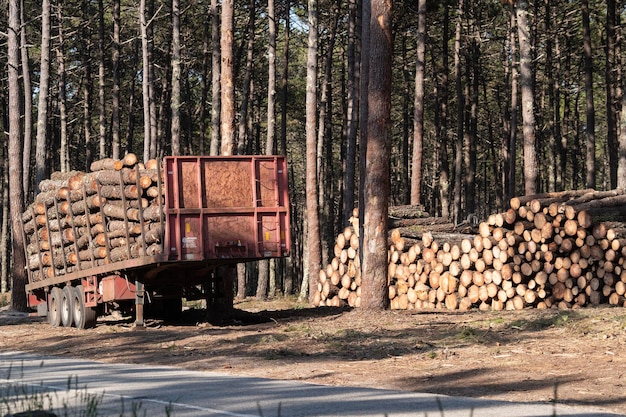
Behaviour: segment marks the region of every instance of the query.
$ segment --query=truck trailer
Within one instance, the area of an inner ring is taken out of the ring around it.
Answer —
[[[206,300],[207,309],[220,313],[232,308],[234,267],[237,263],[290,256],[290,218],[287,168],[285,156],[168,156],[151,168],[144,164],[107,159],[91,165],[91,173],[74,173],[67,179],[51,180],[22,215],[28,280],[26,287],[28,304],[37,316],[46,316],[52,326],[87,328],[96,326],[97,317],[117,309],[134,315],[137,328],[145,326],[145,314],[151,312],[162,318],[173,318],[180,314],[183,300]]]

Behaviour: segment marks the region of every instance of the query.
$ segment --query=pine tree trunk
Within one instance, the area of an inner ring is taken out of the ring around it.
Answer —
[[[290,18],[291,9],[290,6],[290,0],[286,0],[285,4],[284,17],[285,21],[283,42],[282,63],[281,88],[281,114],[280,137],[281,144],[279,153],[286,156],[287,150],[287,103],[288,85],[289,51]]]
[[[364,189],[365,207],[363,219],[364,230],[363,239],[363,256],[362,273],[364,278],[362,289],[362,307],[370,309],[383,309],[389,306],[387,271],[387,222],[388,204],[390,192],[389,177],[391,137],[391,93],[392,55],[391,0],[372,2],[371,17],[370,22],[363,22],[370,25],[370,70],[368,92],[368,134],[365,177],[361,184]]]
[[[61,4],[56,5],[58,31],[57,35],[58,43],[56,50],[57,66],[58,96],[58,100],[60,132],[60,167],[62,172],[69,171],[69,154],[67,111],[66,79],[64,50],[63,13],[63,9]]]
[[[347,69],[347,98],[346,102],[347,110],[347,114],[345,165],[343,183],[343,214],[342,225],[347,225],[353,209],[355,205],[354,197],[355,193],[355,185],[357,142],[358,110],[358,85],[360,74],[360,68],[357,61],[356,43],[358,38],[357,33],[357,7],[356,0],[349,0],[348,5],[348,20]]]
[[[220,81],[221,87],[221,155],[232,155],[235,150],[234,134],[235,112],[235,97],[233,67],[233,44],[234,4],[233,0],[222,0],[221,23],[221,77]]]
[[[149,41],[147,32],[146,11],[146,0],[140,0],[139,11],[139,15],[140,33],[142,45],[142,75],[143,73],[142,82],[143,110],[144,136],[144,141],[143,160],[146,161],[150,159],[151,118],[150,87],[150,68],[148,44]]]
[[[533,72],[530,31],[528,20],[528,4],[527,0],[517,0],[517,22],[519,43],[520,65],[521,96],[522,102],[523,138],[524,148],[523,154],[524,160],[524,174],[525,194],[535,194],[537,191],[537,183],[538,171],[537,158],[535,144],[535,130]]]
[[[318,206],[317,149],[317,135],[316,131],[317,109],[317,72],[318,36],[318,0],[308,0],[308,39],[306,97],[306,121],[305,125],[306,135],[306,196],[307,218],[308,260],[308,290],[309,302],[313,302],[313,297],[317,284],[315,274],[321,267],[321,252],[320,229]]]
[[[11,257],[8,243],[9,233],[9,178],[9,169],[6,156],[6,145],[2,145],[2,150],[3,159],[2,168],[2,191],[1,195],[2,201],[2,221],[0,233],[0,253],[2,257],[0,260],[0,293],[6,293],[9,289],[9,281],[8,272],[10,268],[10,261]]]
[[[19,7],[19,0],[9,0],[7,56],[8,69],[8,111],[9,115],[8,156],[10,204],[12,232],[12,251],[13,269],[11,290],[12,290],[11,304],[13,309],[19,311],[27,311],[25,287],[26,282],[24,240],[20,231],[22,226],[21,215],[23,206],[22,163],[22,155],[23,147],[21,129],[21,94],[19,82],[19,47],[18,34],[20,30]]]
[[[173,156],[180,155],[180,133],[181,125],[180,118],[181,96],[181,59],[180,55],[181,51],[180,38],[180,19],[179,0],[172,0],[172,50],[171,65],[172,69],[171,90],[171,102],[170,106],[171,116],[171,151]]]
[[[221,105],[221,89],[220,80],[221,76],[220,72],[221,68],[220,59],[220,36],[218,6],[218,0],[211,0],[211,45],[212,57],[211,61],[212,65],[212,97],[211,120],[211,131],[210,154],[214,156],[219,154]]]
[[[41,50],[40,67],[39,94],[37,112],[37,128],[35,158],[35,183],[37,184],[46,177],[47,128],[48,120],[48,101],[50,77],[50,38],[51,34],[50,23],[50,0],[42,0],[41,7],[42,11],[41,20]]]
[[[457,120],[454,159],[454,172],[453,203],[452,218],[453,222],[458,223],[461,212],[461,198],[462,190],[461,188],[463,172],[463,150],[465,114],[465,102],[466,98],[463,93],[462,75],[461,66],[461,37],[462,21],[464,13],[464,4],[463,0],[459,0],[458,5],[456,23],[454,49],[454,69],[455,83]]]
[[[120,71],[119,67],[120,55],[120,4],[121,0],[114,0],[112,5],[113,31],[112,66],[113,77],[111,115],[111,157],[116,159],[120,158]]]
[[[414,115],[412,161],[411,182],[411,190],[410,205],[419,205],[421,201],[422,166],[423,152],[424,122],[424,99],[425,95],[424,86],[425,69],[426,17],[426,0],[418,0],[418,18],[416,56],[415,84],[414,105]]]
[[[103,158],[106,156],[105,143],[106,130],[105,85],[105,42],[104,23],[105,15],[103,0],[98,0],[98,19],[99,23],[98,34],[98,123],[99,131],[98,136],[99,158]],[[142,5],[143,3],[145,8],[145,0],[142,0]],[[140,14],[142,9],[140,4]],[[143,41],[143,33],[142,35],[142,43]],[[147,99],[147,94],[144,98]]]
[[[250,148],[250,137],[247,127],[249,108],[251,87],[254,63],[255,24],[256,12],[255,1],[251,0],[249,6],[248,38],[245,69],[245,74],[241,99],[240,113],[238,129],[238,154],[247,154],[246,150]]]
[[[586,152],[585,156],[586,164],[586,188],[595,188],[596,179],[595,156],[596,158],[595,145],[595,111],[593,95],[593,55],[590,30],[590,20],[588,4],[588,0],[581,1],[583,29],[584,61],[585,83],[586,111],[586,125],[585,129],[586,135]]]
[[[24,196],[28,196],[30,191],[31,158],[32,138],[32,116],[33,112],[32,103],[32,89],[30,63],[28,52],[28,44],[26,36],[26,22],[24,14],[25,5],[24,0],[20,0],[20,16],[21,26],[20,35],[21,67],[22,69],[21,74],[24,92],[24,134],[23,139],[24,147],[23,170],[23,184]]]

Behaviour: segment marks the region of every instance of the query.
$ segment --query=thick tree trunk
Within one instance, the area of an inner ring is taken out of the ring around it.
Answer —
[[[346,146],[344,168],[342,207],[343,213],[342,225],[347,225],[355,204],[355,185],[357,142],[358,110],[358,93],[359,67],[356,60],[357,26],[357,7],[356,0],[349,0],[348,5],[348,28],[347,61],[347,98],[346,103],[347,107]]]
[[[33,112],[32,103],[32,89],[30,63],[28,52],[28,46],[26,35],[26,24],[24,12],[24,0],[20,0],[20,17],[21,25],[20,36],[21,66],[22,70],[21,74],[24,92],[24,134],[23,138],[24,146],[23,171],[23,184],[24,196],[28,196],[30,191],[31,168],[30,170],[31,158],[32,136],[32,116]]]
[[[417,33],[416,64],[415,81],[413,138],[410,205],[419,205],[421,200],[422,167],[424,136],[424,102],[425,92],[424,88],[425,66],[426,21],[426,0],[418,0],[418,22]]]
[[[391,102],[392,54],[391,1],[376,1],[371,3],[370,34],[370,71],[368,93],[368,134],[365,177],[361,183],[364,189],[365,205],[363,220],[363,277],[362,306],[371,309],[383,309],[388,307],[389,301],[387,287],[387,216],[390,191],[389,177],[391,136]]]
[[[120,158],[120,71],[119,67],[120,57],[120,4],[121,0],[114,0],[112,9],[113,25],[113,37],[112,60],[113,83],[112,90],[111,123],[111,157],[116,158]]]
[[[99,157],[103,159],[106,155],[105,141],[106,133],[105,83],[105,41],[104,24],[105,14],[103,0],[98,0],[98,78],[98,139]],[[145,0],[142,0],[143,7],[145,7]],[[42,178],[36,182],[37,185],[40,181]],[[140,14],[142,9],[140,4]],[[142,43],[143,41],[143,31],[142,33]]]
[[[212,77],[212,97],[211,120],[211,131],[210,154],[214,156],[219,154],[220,141],[221,93],[221,87],[220,82],[221,76],[220,72],[221,68],[220,57],[220,31],[219,24],[220,20],[218,10],[218,0],[211,0],[211,25]]]
[[[172,54],[171,63],[172,69],[170,109],[171,113],[171,149],[172,155],[180,155],[180,133],[181,123],[180,119],[181,95],[181,59],[180,55],[181,51],[180,38],[180,17],[179,0],[172,0]]]
[[[280,136],[280,154],[286,155],[287,151],[287,104],[289,64],[289,52],[290,16],[291,11],[290,4],[290,0],[286,0],[285,4],[284,17],[285,21],[284,28],[282,59],[281,90],[281,113]]]
[[[593,55],[590,30],[590,18],[587,0],[581,1],[583,28],[584,60],[585,84],[586,110],[586,152],[585,156],[586,164],[586,188],[595,188],[596,178],[595,158],[596,154],[595,149],[595,110],[593,98]]]
[[[234,4],[233,0],[222,0],[221,23],[221,78],[220,82],[221,86],[221,155],[232,155],[235,150],[234,123],[235,123],[235,95],[233,69],[233,44]]]
[[[7,160],[7,149],[6,145],[2,145],[2,154],[3,158],[2,169],[2,191],[1,195],[2,201],[2,220],[0,234],[0,254],[2,254],[0,269],[0,293],[6,293],[10,287],[9,280],[9,276],[8,272],[10,268],[10,248],[8,244],[9,234],[9,219],[10,215],[9,208],[9,172]]]
[[[461,66],[461,37],[462,21],[464,13],[464,4],[463,0],[459,0],[458,5],[456,23],[454,49],[454,67],[455,85],[457,112],[457,123],[455,143],[454,162],[454,185],[453,189],[454,203],[452,213],[452,218],[455,223],[458,222],[461,214],[461,203],[463,167],[463,155],[464,127],[465,119],[464,115],[466,98],[463,93],[462,75]]]
[[[150,91],[150,68],[148,44],[149,41],[147,32],[146,9],[146,0],[140,0],[139,11],[139,15],[140,33],[142,45],[142,85],[143,107],[144,140],[143,159],[146,161],[150,159],[151,149],[151,114]]]
[[[448,71],[449,61],[448,57],[449,47],[449,8],[447,3],[444,8],[442,48],[442,66],[438,69],[437,98],[438,104],[437,138],[437,157],[432,159],[435,165],[435,171],[440,173],[435,177],[438,184],[441,209],[441,217],[450,218],[450,173],[448,159],[448,136],[447,132],[448,122]]]
[[[365,176],[368,130],[368,89],[370,73],[370,33],[371,7],[371,1],[368,0],[360,2],[362,9],[359,20],[359,16],[357,12],[357,19],[361,27],[360,58],[359,102],[359,176],[358,205],[361,209],[360,216],[364,215],[362,211],[365,204],[365,192],[362,183]],[[358,235],[362,241],[364,235],[363,230],[363,222],[360,222]],[[360,257],[363,256],[361,251]]]
[[[39,94],[37,112],[37,128],[35,158],[35,180],[37,184],[46,177],[47,132],[48,118],[48,101],[50,77],[50,0],[42,0],[41,7],[42,11],[41,20],[41,50],[40,67]]]
[[[316,130],[317,106],[317,64],[318,42],[318,5],[317,0],[308,0],[308,26],[309,30],[308,39],[307,68],[306,97],[306,194],[307,220],[308,260],[308,289],[309,301],[313,303],[313,295],[318,282],[315,278],[315,271],[319,271],[321,264],[321,253],[320,230],[318,207],[317,157],[317,134]]]
[[[607,0],[606,5],[606,25],[605,71],[606,110],[608,161],[609,159],[610,181],[610,187],[613,188],[617,187],[617,175],[618,157],[617,134],[618,131],[616,105],[617,77],[617,73],[616,69],[619,64],[616,54],[616,9],[615,0]]]
[[[250,138],[248,130],[249,110],[251,98],[251,92],[252,78],[254,66],[255,27],[256,9],[254,0],[251,0],[249,6],[248,36],[245,69],[245,74],[241,96],[241,104],[239,112],[238,131],[238,154],[247,154],[247,149],[251,149]]]
[[[18,34],[20,30],[19,5],[19,0],[9,0],[7,53],[8,75],[9,119],[8,154],[10,206],[12,230],[12,256],[13,264],[11,305],[14,310],[25,311],[27,307],[26,300],[25,286],[26,282],[24,242],[21,232],[21,216],[23,205],[22,149],[21,102],[22,93],[19,84],[19,47]]]
[[[509,129],[509,135],[507,138],[506,155],[508,155],[505,168],[507,172],[507,182],[505,185],[505,199],[510,199],[516,194],[517,134],[518,104],[518,67],[514,62],[517,55],[517,39],[516,35],[517,29],[517,21],[515,12],[514,1],[510,2],[510,23],[509,44],[511,57],[506,61],[510,68],[510,78],[511,82],[510,91],[510,105],[509,110],[510,114]]]
[[[527,0],[517,0],[517,22],[519,42],[520,64],[520,71],[522,108],[524,155],[524,174],[525,194],[535,194],[537,191],[538,168],[535,141],[534,89],[533,84],[533,69],[531,48],[530,29],[528,21],[528,4]]]

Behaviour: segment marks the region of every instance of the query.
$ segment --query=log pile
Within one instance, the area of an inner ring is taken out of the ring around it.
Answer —
[[[40,192],[22,215],[27,257],[27,267],[30,272],[31,283],[77,271],[146,255],[155,255],[162,251],[161,242],[163,234],[163,196],[161,168],[155,159],[142,164],[133,153],[129,153],[121,160],[108,158],[95,161],[90,165],[91,172],[74,171],[65,173],[56,172],[38,185]]]
[[[626,306],[626,226],[623,206],[626,202],[624,190],[601,192],[590,190],[577,190],[512,198],[507,212],[491,215],[471,233],[454,226],[442,231],[443,220],[415,218],[414,223],[422,226],[410,228],[405,218],[403,226],[389,221],[390,227],[388,258],[388,290],[392,309],[433,309],[466,310],[476,308],[483,310],[516,310],[532,307],[541,309],[552,308],[568,309],[601,304]],[[359,307],[361,279],[358,250],[358,218],[336,238],[333,259],[319,274],[318,290],[314,296],[314,305]]]

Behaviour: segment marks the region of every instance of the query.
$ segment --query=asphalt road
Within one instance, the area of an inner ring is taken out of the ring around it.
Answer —
[[[170,367],[107,364],[91,361],[34,355],[17,352],[0,352],[0,416],[25,410],[27,406],[40,402],[45,409],[53,409],[58,416],[175,416],[179,417],[206,416],[252,417],[341,416],[372,416],[503,417],[575,416],[583,417],[619,416],[597,409],[574,407],[558,404],[532,403],[515,403],[386,390],[324,386],[298,382],[234,376],[220,373],[188,371]]]

